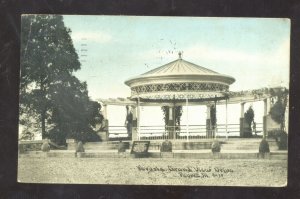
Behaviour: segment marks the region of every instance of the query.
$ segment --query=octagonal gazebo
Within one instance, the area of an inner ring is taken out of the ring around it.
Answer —
[[[214,71],[208,69],[189,62],[182,59],[180,52],[179,55],[179,59],[152,70],[141,75],[130,79],[124,82],[131,88],[131,99],[137,99],[149,101],[157,101],[161,100],[166,101],[175,99],[179,101],[187,99],[196,101],[199,100],[206,100],[225,99],[226,95],[229,89],[229,85],[236,81],[233,77],[226,75],[220,74]]]
[[[140,113],[139,108],[141,102],[151,104],[151,103],[162,106],[167,104],[169,106],[168,131],[168,138],[173,139],[176,137],[175,132],[175,117],[173,117],[175,113],[175,105],[184,103],[188,107],[191,102],[195,104],[206,102],[210,105],[215,105],[216,101],[221,100],[226,100],[227,103],[229,87],[235,80],[233,77],[216,72],[189,62],[183,59],[181,53],[179,53],[179,58],[176,60],[149,71],[143,74],[125,81],[125,84],[129,86],[131,90],[131,95],[130,99],[136,101],[137,105],[136,127],[137,129],[137,139],[139,139],[139,123]],[[187,123],[185,135],[188,140],[189,138],[189,126]],[[208,115],[207,120],[207,127],[210,128],[210,118]]]

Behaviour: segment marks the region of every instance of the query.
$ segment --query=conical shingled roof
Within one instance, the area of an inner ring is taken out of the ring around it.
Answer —
[[[179,59],[169,63],[162,66],[149,71],[141,75],[142,76],[146,76],[171,75],[194,74],[193,75],[199,74],[197,75],[213,75],[220,74],[216,72],[211,70],[197,65],[179,58]]]
[[[126,81],[125,82],[126,85],[131,86],[131,85],[141,81],[147,81],[156,79],[159,80],[172,80],[173,78],[177,79],[181,79],[181,82],[185,80],[190,81],[196,80],[197,81],[215,81],[227,84],[232,84],[235,80],[233,77],[219,73],[214,71],[195,64],[187,61],[181,58],[181,55],[179,55],[179,59],[171,62],[149,71]]]

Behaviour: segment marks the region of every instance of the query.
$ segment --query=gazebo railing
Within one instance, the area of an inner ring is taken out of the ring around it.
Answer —
[[[185,126],[187,125],[175,126],[140,126],[137,134],[140,140],[159,140],[174,139],[178,140],[199,139],[211,139],[216,137],[220,138],[221,137],[225,138],[226,137],[240,137],[240,124],[227,124],[227,133],[226,130],[226,124],[218,124],[217,129],[206,129],[206,125],[193,125]],[[125,126],[109,126],[109,138],[128,138],[127,130]],[[256,123],[256,134],[260,136],[263,134],[263,123]],[[175,134],[173,132],[175,127]],[[252,133],[255,134],[255,132]]]
[[[176,131],[176,139],[182,140],[193,139],[204,139],[213,138],[213,130],[211,129],[206,129],[206,125],[191,125],[187,127],[186,125],[182,125],[181,127],[180,125],[180,130]]]
[[[111,137],[112,139],[117,138],[126,138],[128,137],[127,128],[124,126],[109,126],[108,130],[109,132],[108,134],[110,139]]]
[[[140,140],[163,140],[170,139],[170,134],[171,129],[169,129],[170,131],[169,131],[164,127],[166,126],[140,126],[139,132],[139,136]]]

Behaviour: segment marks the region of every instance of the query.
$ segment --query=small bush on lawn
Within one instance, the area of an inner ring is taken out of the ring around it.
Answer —
[[[273,138],[275,139],[279,150],[287,150],[288,146],[288,136],[286,132],[279,129],[275,129],[277,130],[268,131],[268,138]]]
[[[129,149],[129,143],[127,142],[128,143],[120,141],[118,145],[118,152],[125,152],[128,147]]]
[[[282,131],[280,131],[276,137],[276,140],[278,147],[279,150],[287,150],[288,146],[288,136],[286,132]]]
[[[172,142],[168,141],[170,140],[165,140],[162,144],[160,150],[162,152],[172,152]]]
[[[218,152],[222,151],[221,150],[221,146],[220,142],[216,140],[217,141],[213,141],[211,148],[211,149],[213,153]]]
[[[77,144],[76,148],[76,152],[84,152],[85,151],[83,145],[83,144],[80,140]]]
[[[267,143],[266,139],[262,139],[261,143],[260,141],[259,149],[259,153],[269,153],[270,151],[268,141]]]
[[[244,136],[242,137],[247,138],[251,138],[252,136],[252,132],[251,128],[244,128]]]
[[[41,149],[43,152],[49,152],[50,150],[50,146],[48,142],[49,141],[46,141],[42,144]]]

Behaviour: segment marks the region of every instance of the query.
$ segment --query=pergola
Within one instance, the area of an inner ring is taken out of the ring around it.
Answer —
[[[245,102],[257,101],[263,99],[265,103],[265,116],[268,114],[269,102],[270,95],[268,90],[263,90],[240,92],[229,92],[229,86],[236,81],[233,77],[219,73],[184,60],[180,52],[178,59],[135,77],[129,79],[125,81],[125,84],[129,86],[131,90],[131,96],[125,99],[121,98],[116,99],[100,100],[104,105],[105,116],[107,111],[105,105],[128,105],[132,107],[133,117],[133,123],[132,140],[139,140],[140,124],[140,109],[141,105],[152,106],[167,106],[169,111],[169,117],[167,126],[172,128],[167,129],[169,134],[168,139],[173,139],[176,137],[175,132],[175,107],[185,105],[187,108],[187,113],[190,105],[207,105],[207,111],[206,128],[208,134],[211,127],[211,123],[210,112],[213,105],[216,107],[216,102],[226,104],[226,117],[225,132],[227,132],[227,103],[241,103],[241,119],[243,119],[244,109]],[[189,140],[189,132],[188,113],[187,115],[186,134],[186,139]],[[244,121],[240,120],[240,128],[242,128]],[[211,134],[211,136],[215,136],[217,134]],[[265,127],[265,118],[264,119],[264,129]]]

